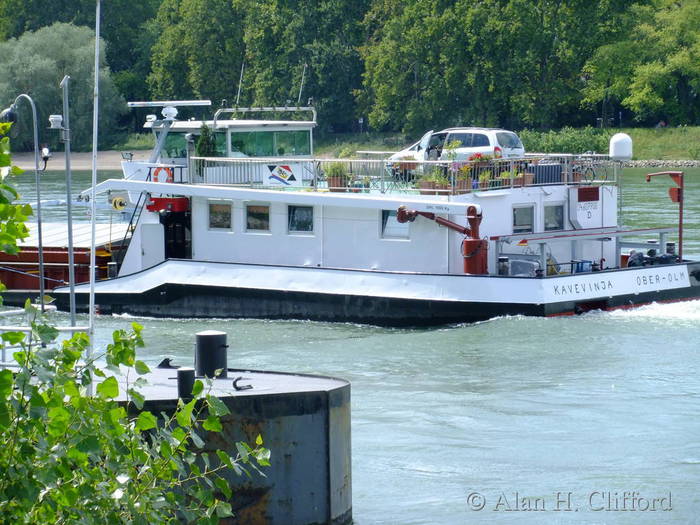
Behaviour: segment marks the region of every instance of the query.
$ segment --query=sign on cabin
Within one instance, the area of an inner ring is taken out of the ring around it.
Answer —
[[[302,175],[303,169],[302,165],[294,163],[287,163],[285,164],[267,164],[268,173],[266,183],[267,184],[273,186],[302,186]]]
[[[600,188],[597,186],[587,186],[585,187],[574,187],[569,189],[570,203],[569,210],[571,223],[577,229],[593,228],[602,226],[602,204],[600,201]]]

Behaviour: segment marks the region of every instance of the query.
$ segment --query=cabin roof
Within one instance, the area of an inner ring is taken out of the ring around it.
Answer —
[[[281,191],[274,189],[253,189],[230,186],[197,185],[116,179],[109,179],[97,185],[95,189],[96,193],[118,190],[149,193],[153,195],[164,195],[254,201],[277,202],[300,205],[323,205],[353,208],[396,210],[400,206],[406,206],[414,210],[440,214],[465,215],[469,206],[475,206],[478,214],[482,211],[479,204],[424,198],[403,194],[369,194],[287,191]],[[82,195],[89,197],[91,190],[86,190]]]
[[[68,248],[68,231],[67,224],[63,222],[59,223],[42,222],[42,244],[44,248]],[[95,245],[99,247],[112,243],[121,242],[128,234],[128,223],[114,223],[106,224],[96,223],[96,232]],[[77,249],[89,249],[91,245],[91,222],[73,222],[73,246]],[[26,247],[38,247],[38,230],[37,223],[26,223],[29,230],[29,236],[23,240],[19,240],[18,245]]]
[[[232,129],[236,130],[266,128],[311,129],[316,126],[316,122],[312,121],[267,120],[239,120],[216,120],[216,130]],[[172,123],[171,131],[198,131],[204,122],[209,127],[214,127],[214,120],[208,120],[204,121],[198,120],[191,120],[187,121],[176,121]],[[154,126],[159,127],[159,123],[153,122],[146,122],[143,127],[151,130]]]

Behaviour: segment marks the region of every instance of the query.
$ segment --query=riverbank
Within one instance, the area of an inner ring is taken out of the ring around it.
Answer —
[[[104,170],[109,171],[113,170],[120,171],[122,158],[120,151],[109,150],[98,152],[97,163],[98,170]],[[92,169],[92,152],[73,152],[71,155],[71,169],[77,171],[88,171]],[[25,170],[34,170],[34,152],[22,152],[20,153],[13,153],[13,160],[16,165]],[[46,171],[65,171],[65,156],[64,152],[52,152],[52,156],[47,164]],[[148,161],[149,151],[133,151],[134,160]],[[41,162],[39,167],[43,166],[43,162]]]
[[[658,159],[656,160],[636,160],[626,163],[626,167],[651,168],[665,167],[670,168],[693,168],[700,167],[700,160],[678,160]],[[121,171],[121,152],[111,150],[98,152],[98,170]],[[88,152],[71,153],[71,165],[73,170],[80,171],[88,171],[92,169],[92,154]],[[34,166],[34,154],[25,152],[12,154],[16,165],[25,170],[32,170]],[[63,152],[54,152],[47,165],[46,171],[63,171],[65,167],[65,158]],[[134,160],[148,160],[149,151],[133,151]]]

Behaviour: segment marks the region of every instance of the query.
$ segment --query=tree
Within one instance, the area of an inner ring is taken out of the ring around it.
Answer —
[[[19,198],[17,191],[8,182],[12,176],[20,175],[22,170],[12,165],[9,132],[11,127],[11,123],[0,123],[0,251],[10,254],[17,254],[19,250],[17,242],[27,237],[30,233],[24,222],[32,215],[32,209],[30,205],[21,205],[13,202]],[[4,290],[4,285],[0,284],[0,292]]]
[[[140,326],[134,323],[130,332],[117,330],[103,357],[107,360],[107,370],[95,367],[94,360],[83,361],[89,342],[86,333],[78,333],[60,345],[55,341],[58,331],[43,320],[29,304],[26,308],[32,329],[30,333],[4,332],[1,336],[2,342],[21,347],[13,354],[18,366],[15,372],[7,368],[0,370],[0,484],[0,512],[5,522],[46,523],[167,523],[190,522],[218,524],[221,518],[231,516],[231,488],[222,473],[267,466],[269,455],[259,435],[254,448],[241,442],[238,454],[231,456],[222,451],[208,452],[200,435],[223,432],[220,417],[229,414],[226,404],[210,394],[202,381],[195,381],[192,401],[179,400],[174,413],[156,415],[143,409],[144,397],[140,392],[143,377],[120,387],[117,377],[126,369],[126,379],[149,373],[148,365],[135,359],[135,349],[143,345]],[[95,396],[87,395],[86,387],[98,376]],[[125,402],[119,402],[120,395],[127,397]]]
[[[231,0],[165,0],[160,7],[156,22],[162,30],[153,48],[152,69],[148,82],[154,98],[193,98],[211,99],[216,102],[226,99],[230,100],[235,93],[244,49],[242,37],[243,27],[243,14],[232,5]]]
[[[361,86],[362,63],[356,47],[361,43],[360,21],[364,15],[367,1],[349,2],[326,0],[316,3],[293,0],[163,0],[156,21],[163,29],[153,49],[152,71],[148,81],[155,98],[186,97],[209,98],[217,102],[225,98],[233,106],[238,87],[241,64],[246,61],[240,105],[283,105],[288,101],[295,104],[298,99],[302,76],[306,76],[301,97],[302,106],[312,97],[317,108],[322,129],[351,130],[355,121],[356,109],[353,91]]]
[[[20,38],[0,43],[0,70],[10,73],[0,77],[0,103],[5,107],[14,101],[15,97],[21,93],[28,93],[36,103],[40,129],[45,128],[49,113],[61,113],[62,104],[59,84],[65,75],[71,75],[71,111],[72,143],[76,149],[88,149],[92,140],[92,132],[94,49],[94,32],[87,28],[61,23],[57,23],[51,26],[23,34]],[[100,141],[102,145],[111,144],[118,132],[116,118],[125,112],[126,104],[115,88],[103,59],[100,74]],[[15,141],[16,149],[28,150],[33,148],[31,113],[28,107],[20,109],[19,134]],[[41,142],[56,143],[58,139],[55,133],[47,136]]]
[[[317,109],[321,131],[351,131],[358,115],[354,92],[361,87],[362,62],[358,47],[362,42],[362,21],[369,3],[365,0],[346,2],[339,0],[322,0],[318,2],[306,2],[295,0],[235,0],[245,7],[246,18],[245,35],[247,73],[244,85],[246,100],[252,104],[282,104],[287,100],[296,103],[306,67],[301,103],[305,104],[308,98],[312,98]]]
[[[200,157],[212,157],[216,156],[216,145],[214,135],[210,127],[203,123],[200,129],[200,134],[195,147],[196,155]]]
[[[156,29],[152,21],[162,0],[141,0],[137,2],[130,0],[110,0],[101,4],[103,24],[101,37],[106,41],[106,60],[111,70],[115,73],[114,78],[117,87],[123,96],[129,100],[138,100],[147,98],[148,92],[145,81],[150,69],[150,53],[155,37]],[[57,22],[62,22],[91,28],[95,28],[95,0],[0,0],[0,40],[20,37],[25,31],[34,31]]]
[[[498,125],[517,128],[524,126],[546,127],[581,122],[580,109],[583,64],[596,48],[616,38],[620,31],[620,16],[631,3],[606,0],[483,0],[479,2],[468,0],[414,0],[392,14],[392,0],[376,0],[366,19],[371,31],[363,51],[365,62],[364,86],[368,93],[371,124],[376,128],[401,129],[413,133],[444,125]],[[383,26],[375,20],[385,20]]]
[[[148,365],[136,359],[136,349],[143,346],[140,326],[134,323],[131,331],[117,330],[104,353],[91,359],[84,355],[90,341],[85,333],[77,333],[68,341],[56,342],[58,330],[47,324],[38,311],[27,303],[26,310],[30,332],[2,332],[0,342],[17,350],[13,354],[17,367],[0,369],[0,490],[0,513],[3,522],[42,523],[134,523],[138,524],[191,522],[215,524],[231,514],[231,488],[222,474],[229,470],[239,473],[269,465],[270,452],[262,446],[262,438],[258,435],[254,447],[238,442],[235,457],[219,450],[213,453],[204,449],[203,432],[218,433],[224,431],[219,417],[229,414],[223,401],[211,396],[203,381],[195,381],[190,401],[179,400],[172,413],[155,415],[144,409],[145,398],[139,389],[146,383],[142,376],[130,383],[129,378],[149,373]],[[9,124],[0,124],[0,170],[3,180],[0,186],[0,249],[8,253],[16,253],[16,240],[27,236],[24,221],[32,209],[16,203],[17,193],[4,179],[19,170],[12,167],[8,139]],[[88,395],[87,388],[98,377],[95,395]],[[96,359],[105,359],[106,368],[96,367]],[[126,375],[121,387],[118,378],[124,371]]]
[[[659,0],[648,6],[642,6],[631,10],[626,20],[629,28],[624,38],[599,48],[585,66],[589,78],[585,90],[585,103],[596,104],[611,100],[634,112],[636,120],[654,122],[660,119],[669,120],[676,124],[696,124],[700,119],[700,34],[700,0]]]

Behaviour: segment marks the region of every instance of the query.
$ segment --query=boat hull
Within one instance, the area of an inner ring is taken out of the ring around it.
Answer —
[[[166,263],[148,270],[136,279],[134,275],[97,283],[96,300],[100,313],[173,318],[234,318],[301,319],[336,322],[349,322],[388,326],[421,326],[477,322],[504,315],[548,316],[567,315],[598,309],[605,310],[631,307],[650,303],[700,299],[700,263],[617,270],[542,279],[489,276],[454,276],[289,267],[274,267],[179,261],[169,269]],[[173,281],[177,281],[182,265],[190,271],[197,267],[200,276],[215,272],[224,284],[212,285],[194,275],[182,274],[178,282],[157,282],[156,277],[170,276]],[[65,287],[54,291],[59,309],[67,309],[69,296]],[[77,308],[86,309],[88,297],[86,286],[78,287]]]

